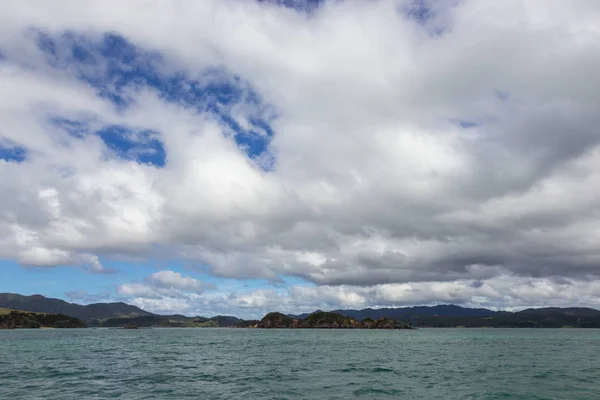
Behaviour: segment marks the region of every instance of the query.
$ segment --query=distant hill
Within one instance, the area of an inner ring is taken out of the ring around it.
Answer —
[[[469,308],[453,305],[438,305],[434,306],[423,306],[375,309],[369,308],[358,310],[347,309],[343,310],[332,310],[331,312],[345,316],[354,318],[359,321],[368,318],[375,319],[386,318],[390,318],[408,321],[417,316],[431,316],[454,317],[488,317],[497,314],[498,312],[483,308]],[[307,313],[298,315],[289,315],[293,318],[304,319],[313,313]],[[321,311],[317,309],[314,313]]]
[[[198,316],[194,317],[189,317],[182,315],[158,315],[128,304],[120,302],[106,303],[97,303],[86,305],[81,305],[39,295],[27,296],[9,293],[0,293],[0,310],[5,309],[21,310],[32,312],[61,314],[87,321],[90,326],[101,327],[117,327],[132,324],[142,327],[156,326],[163,327],[210,327],[219,326],[224,327],[238,325],[242,320],[236,317],[219,315],[211,318]]]
[[[422,306],[415,307],[349,310],[333,310],[332,312],[345,316],[352,317],[359,321],[366,319],[392,318],[408,322],[417,327],[516,327],[549,328],[575,327],[588,328],[600,328],[600,311],[589,308],[558,308],[554,307],[522,310],[518,312],[496,311],[480,308],[474,309],[451,305],[441,305],[432,307]],[[304,319],[322,311],[318,310],[311,314],[289,315],[293,318]]]
[[[81,305],[67,302],[63,300],[53,298],[49,298],[39,295],[25,296],[17,294],[5,293],[0,293],[0,308],[4,308],[34,312],[53,313],[62,314],[84,320],[103,319],[121,317],[133,317],[155,315],[137,307],[120,302],[110,303],[98,303],[86,305]]]
[[[232,316],[217,315],[217,316],[209,318],[208,320],[211,321],[215,321],[222,327],[236,326],[237,325],[243,321],[242,319]]]
[[[469,317],[461,316],[451,317],[429,316],[421,316],[414,318],[411,322],[417,326],[430,327],[509,327],[532,328],[564,328],[568,327],[585,328],[600,328],[600,311],[588,308],[542,308],[538,309],[529,309],[518,312],[500,312],[488,317]]]
[[[236,326],[243,321],[238,318],[230,316],[216,316],[211,318],[201,317],[187,317],[179,315],[146,315],[148,316],[110,318],[102,320],[90,320],[89,325],[93,327],[122,327],[128,325],[135,325],[139,327],[223,327]]]

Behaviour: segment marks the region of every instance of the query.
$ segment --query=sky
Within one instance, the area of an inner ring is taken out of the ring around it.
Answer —
[[[407,0],[335,1],[283,0],[123,1],[35,0],[0,4],[0,292],[37,293],[79,303],[122,301],[162,314],[260,316],[269,311],[302,312],[325,309],[447,304],[510,310],[546,306],[600,306],[600,2],[593,0]]]

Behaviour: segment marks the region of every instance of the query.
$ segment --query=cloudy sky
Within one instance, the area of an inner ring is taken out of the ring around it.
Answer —
[[[310,1],[306,0],[98,1],[2,1],[0,12],[0,292],[37,293],[81,303],[122,300],[154,312],[210,315],[226,313],[250,318],[272,310],[299,312],[321,309],[379,307],[448,303],[504,309],[556,305],[600,306],[600,2],[593,0]]]

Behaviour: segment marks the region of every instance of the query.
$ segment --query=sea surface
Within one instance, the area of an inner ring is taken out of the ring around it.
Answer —
[[[323,330],[271,330],[202,328],[167,329],[130,330],[108,329],[64,330],[26,330],[0,331],[0,399],[84,399],[367,399],[600,399],[600,330],[563,329],[422,329],[413,331]]]

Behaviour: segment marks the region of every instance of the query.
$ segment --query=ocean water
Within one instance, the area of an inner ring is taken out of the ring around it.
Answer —
[[[0,399],[324,399],[370,398],[375,399],[600,399],[600,330],[562,329],[423,329],[415,331],[205,329],[201,329],[77,330],[32,330],[0,331]]]

